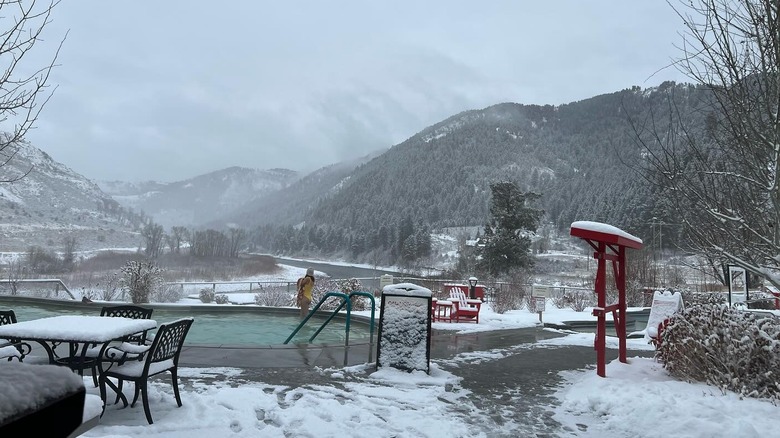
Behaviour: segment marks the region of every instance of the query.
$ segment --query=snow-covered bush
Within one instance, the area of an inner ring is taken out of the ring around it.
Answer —
[[[750,300],[748,303],[748,309],[757,309],[770,310],[775,309],[775,301],[776,297],[770,293],[761,291],[751,291],[750,296]]]
[[[322,278],[316,279],[314,288],[312,292],[312,308],[329,292],[341,292],[340,286],[336,281]],[[320,308],[320,310],[333,310],[338,307],[342,300],[337,297],[330,297]]]
[[[713,293],[709,292],[694,292],[687,289],[679,290],[680,294],[681,293],[684,305],[687,307],[710,304],[712,305],[717,304],[727,304],[726,296],[718,292]],[[669,292],[676,292],[672,289],[668,289]]]
[[[353,292],[358,292],[363,290],[361,282],[357,279],[353,278],[351,279],[345,279],[337,281],[337,286],[340,291],[348,295]],[[351,301],[351,306],[352,310],[365,310],[367,307],[366,303],[369,299],[359,296],[354,296]]]
[[[213,302],[215,298],[215,294],[213,290],[210,288],[204,288],[200,290],[199,295],[201,302],[205,303],[209,303]]]
[[[140,261],[130,260],[121,268],[122,276],[120,283],[121,287],[126,289],[131,298],[133,304],[149,303],[151,297],[163,283],[163,271],[158,267],[149,261]]]
[[[720,304],[693,304],[687,302],[685,310],[674,315],[661,334],[661,345],[655,355],[671,375],[683,380],[703,382],[750,397],[761,397],[780,400],[780,324],[773,318],[742,311]]]
[[[228,296],[225,294],[218,294],[214,296],[214,300],[216,304],[228,304],[229,302]]]

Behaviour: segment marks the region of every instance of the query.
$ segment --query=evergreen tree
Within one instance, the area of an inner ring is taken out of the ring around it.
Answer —
[[[492,196],[490,209],[491,220],[485,227],[479,251],[481,258],[478,263],[478,270],[497,276],[508,273],[514,269],[533,266],[533,259],[530,252],[531,242],[529,235],[536,231],[543,212],[528,205],[541,196],[530,192],[522,192],[516,183],[506,181],[494,183],[490,185]]]

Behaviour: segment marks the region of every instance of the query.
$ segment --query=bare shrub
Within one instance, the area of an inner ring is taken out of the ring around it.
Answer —
[[[570,298],[564,291],[554,293],[551,299],[553,306],[557,308],[557,309],[561,309],[566,308],[570,306]]]
[[[98,298],[105,301],[114,301],[118,296],[121,290],[121,278],[117,272],[105,274],[103,278],[96,284],[96,288],[99,289]],[[90,299],[94,299],[91,296]]]
[[[656,354],[666,370],[673,376],[686,381],[699,381],[738,393],[742,396],[780,400],[780,382],[777,375],[780,364],[780,324],[772,317],[765,317],[735,309],[723,304],[697,304],[686,308],[673,316],[661,334],[661,344]]]
[[[577,312],[581,312],[585,310],[585,308],[595,305],[595,294],[589,291],[575,291],[567,294],[568,299],[570,303],[570,307]]]
[[[255,302],[257,305],[273,307],[287,307],[294,306],[294,301],[295,295],[290,293],[285,286],[274,286],[268,287],[260,286],[260,292],[255,294]]]
[[[530,285],[531,271],[528,269],[514,269],[508,275],[508,283],[488,285],[488,289],[492,288],[495,291],[491,305],[493,310],[497,313],[502,314],[510,310],[518,310],[522,308],[525,299],[532,294],[527,290]]]
[[[523,300],[526,308],[529,312],[533,313],[537,312],[537,308],[535,296],[532,295],[532,294],[528,294],[524,296],[524,300]]]
[[[219,294],[215,295],[214,300],[216,304],[228,304],[229,302],[228,296],[225,294]]]
[[[181,287],[177,285],[164,285],[158,289],[154,296],[156,302],[170,303],[174,303],[180,301],[183,296],[183,292]]]
[[[644,295],[644,288],[638,280],[634,279],[635,280],[628,281],[626,285],[626,305],[629,307],[643,307],[645,298]]]

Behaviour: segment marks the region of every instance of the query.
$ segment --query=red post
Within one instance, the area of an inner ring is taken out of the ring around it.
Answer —
[[[619,295],[619,311],[615,318],[616,329],[619,340],[619,361],[623,363],[627,363],[626,330],[626,315],[627,309],[625,279],[625,246],[619,246],[618,253],[616,283]]]
[[[598,242],[598,252],[594,253],[594,258],[598,259],[597,266],[597,272],[595,282],[595,290],[597,294],[597,309],[593,310],[598,315],[597,332],[595,342],[595,347],[597,354],[597,374],[602,377],[605,377],[605,368],[606,356],[605,354],[606,344],[605,340],[606,336],[606,263],[605,255],[606,251],[606,244],[603,242]]]
[[[626,325],[626,315],[627,309],[625,284],[626,280],[625,257],[625,248],[642,249],[642,240],[609,225],[584,221],[571,223],[571,236],[583,238],[595,251],[592,256],[597,260],[597,269],[594,288],[597,295],[597,305],[592,312],[597,318],[597,331],[594,343],[594,348],[597,354],[597,374],[602,377],[606,377],[606,312],[612,312],[616,333],[619,340],[619,360],[627,364]],[[618,293],[618,302],[607,305],[606,300],[606,264],[607,260],[611,261]]]

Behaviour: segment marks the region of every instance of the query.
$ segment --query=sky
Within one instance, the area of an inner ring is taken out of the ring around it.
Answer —
[[[610,362],[606,368],[606,378],[598,377],[593,367],[557,372],[560,383],[547,404],[532,407],[529,419],[503,410],[492,410],[475,400],[485,397],[469,390],[460,371],[537,349],[554,349],[570,346],[593,347],[594,333],[561,333],[561,337],[506,348],[463,352],[451,359],[431,360],[429,375],[419,371],[410,373],[369,364],[340,368],[315,368],[318,380],[291,386],[263,382],[242,369],[230,367],[206,368],[181,367],[179,371],[182,406],[177,408],[168,378],[153,380],[150,384],[150,406],[155,424],[147,425],[141,404],[123,410],[122,405],[109,405],[99,424],[82,436],[88,437],[211,438],[217,436],[249,437],[376,437],[411,436],[423,438],[454,437],[501,437],[534,436],[535,422],[548,415],[562,426],[557,436],[635,438],[664,436],[714,438],[760,438],[779,428],[778,407],[765,400],[747,398],[700,383],[681,382],[668,375],[660,362],[636,354],[653,350],[644,339],[628,339],[628,363]],[[461,334],[536,326],[538,316],[523,309],[497,314],[486,304],[482,306],[480,324],[435,322],[434,329],[457,331]],[[556,308],[549,302],[544,313],[544,321],[592,320],[591,309],[580,312]],[[85,419],[100,414],[101,403],[89,376],[83,378],[88,395],[85,405]],[[503,406],[524,405],[523,392],[509,386],[499,401]],[[607,349],[617,349],[617,338],[607,337]],[[131,383],[124,386],[127,397],[133,394]],[[15,405],[6,393],[7,410]]]
[[[563,104],[635,86],[652,87],[666,80],[686,81],[670,64],[676,56],[682,22],[666,2],[606,0],[493,1],[313,1],[279,2],[238,0],[226,3],[198,0],[149,3],[133,1],[64,0],[57,6],[33,59],[46,60],[67,33],[49,84],[56,89],[27,139],[59,161],[92,180],[177,181],[233,166],[263,169],[286,168],[303,172],[389,148],[431,125],[465,110],[478,109],[502,102],[530,104]]]

